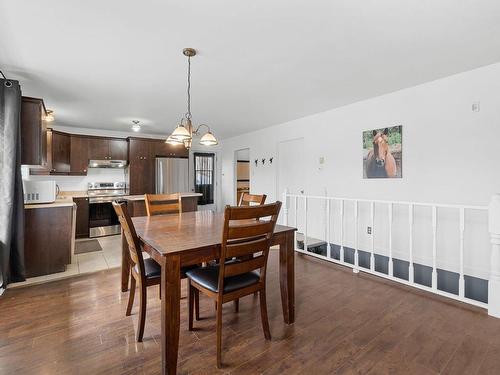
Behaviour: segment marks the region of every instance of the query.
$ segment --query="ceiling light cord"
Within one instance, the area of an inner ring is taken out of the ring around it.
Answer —
[[[191,56],[188,56],[188,66],[187,93],[187,112],[185,116],[187,119],[191,119],[192,115],[191,114],[191,98],[190,94],[191,80]]]

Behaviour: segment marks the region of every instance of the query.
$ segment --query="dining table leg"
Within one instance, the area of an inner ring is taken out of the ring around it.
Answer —
[[[161,297],[161,348],[162,370],[162,375],[171,375],[176,374],[177,368],[180,324],[180,293],[181,289],[180,276],[180,256],[170,256],[165,258],[161,267],[161,282],[162,286]]]
[[[127,286],[129,285],[130,273],[129,250],[127,241],[122,230],[121,233],[122,252],[121,273],[121,291],[124,292],[128,291],[129,287]]]
[[[294,323],[295,317],[294,281],[294,233],[290,231],[286,233],[284,241],[279,244],[279,262],[280,284],[281,295],[283,314],[285,323],[290,324]]]

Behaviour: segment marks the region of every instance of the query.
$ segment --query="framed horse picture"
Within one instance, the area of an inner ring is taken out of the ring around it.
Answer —
[[[364,131],[363,134],[363,178],[402,178],[402,125],[396,126]]]

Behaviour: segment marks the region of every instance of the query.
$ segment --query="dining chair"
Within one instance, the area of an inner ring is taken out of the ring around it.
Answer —
[[[136,288],[136,283],[139,289],[139,315],[136,340],[140,343],[143,339],[145,323],[147,300],[147,287],[156,285],[160,285],[160,296],[161,294],[161,266],[151,258],[144,259],[142,249],[132,221],[125,203],[112,202],[113,206],[120,223],[129,248],[129,258],[131,273],[131,282],[128,302],[126,310],[126,316],[130,316],[134,300]],[[185,272],[193,267],[181,268],[181,278],[186,276]],[[197,301],[196,306],[196,314],[198,320],[199,318],[199,304]]]
[[[238,206],[250,206],[253,202],[253,204],[260,205],[264,204],[267,196],[264,194],[260,195],[254,194],[250,194],[245,192],[241,194],[240,199],[238,203]]]
[[[145,194],[145,203],[146,207],[147,215],[150,216],[161,214],[180,213],[182,212],[182,202],[181,197],[179,193],[175,193],[171,194]]]
[[[261,320],[265,338],[270,341],[271,337],[267,313],[266,296],[266,272],[268,256],[272,237],[281,206],[281,201],[272,204],[244,207],[225,206],[220,258],[219,264],[202,267],[187,271],[189,292],[188,296],[189,330],[193,330],[193,313],[195,293],[200,292],[216,301],[217,357],[217,368],[222,367],[222,305],[258,291],[260,299]],[[235,257],[241,258],[235,262],[225,262],[223,260]]]

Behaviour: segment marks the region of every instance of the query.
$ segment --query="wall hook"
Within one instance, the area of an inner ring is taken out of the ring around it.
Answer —
[[[258,165],[258,159],[255,159],[254,161],[256,168]]]
[[[273,162],[273,157],[269,158],[269,163],[272,164]]]
[[[262,165],[266,164],[265,163],[265,158],[262,158]]]

